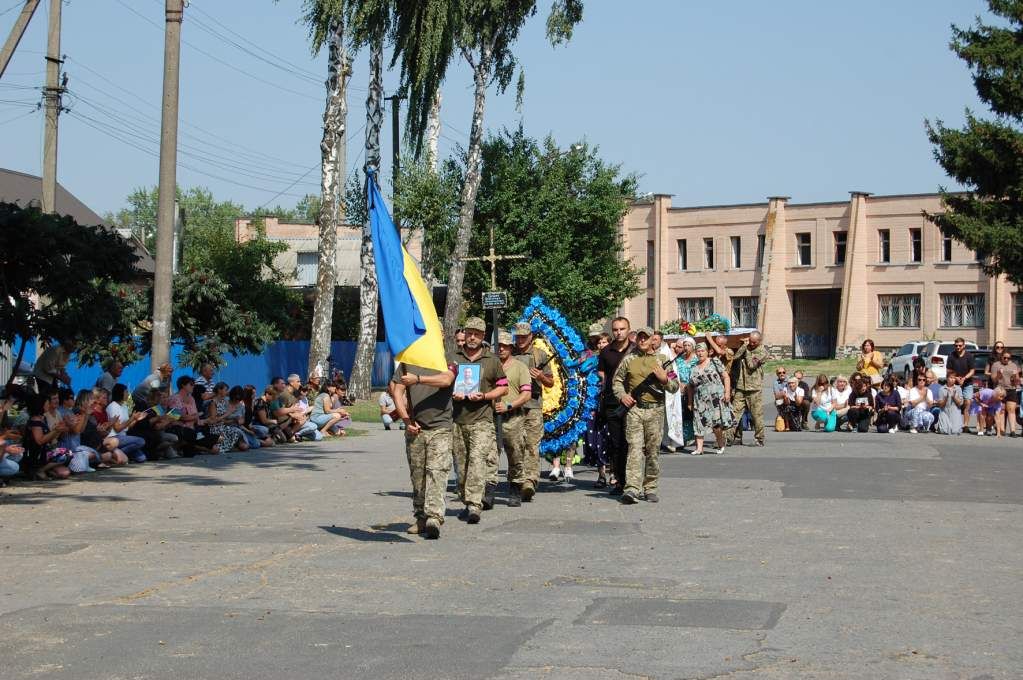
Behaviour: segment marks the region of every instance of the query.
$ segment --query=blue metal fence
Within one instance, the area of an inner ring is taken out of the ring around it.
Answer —
[[[268,384],[273,376],[286,376],[290,373],[299,373],[305,380],[310,341],[278,341],[267,346],[262,354],[254,355],[226,356],[227,363],[216,372],[215,378],[231,385],[253,384],[259,389]],[[393,372],[393,357],[385,343],[377,343],[372,376],[373,387],[385,387]],[[350,377],[355,355],[356,343],[352,341],[334,341],[330,347],[335,367],[343,371],[346,378]],[[78,367],[76,358],[72,358],[67,370],[75,389],[92,387],[102,371],[101,366]],[[119,380],[133,389],[150,371],[150,362],[147,358],[126,367]],[[181,353],[180,346],[172,346],[171,362],[175,367],[175,376],[196,373],[190,369],[179,368],[178,359]]]

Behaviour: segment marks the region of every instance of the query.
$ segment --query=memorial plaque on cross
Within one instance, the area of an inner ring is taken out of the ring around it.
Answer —
[[[488,255],[472,257],[465,257],[464,261],[480,261],[489,263],[490,267],[491,281],[491,285],[489,293],[497,293],[496,274],[496,268],[499,261],[522,259],[526,259],[526,255],[497,255],[495,249],[495,231],[492,224],[489,229],[490,246]],[[493,346],[495,353],[497,349],[498,317],[498,309],[501,307],[493,306],[492,311],[493,339]]]

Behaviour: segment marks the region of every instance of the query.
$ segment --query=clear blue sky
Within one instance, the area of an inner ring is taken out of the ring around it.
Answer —
[[[845,199],[850,189],[886,194],[930,192],[949,182],[934,161],[922,124],[929,117],[960,125],[965,106],[981,111],[965,66],[947,48],[951,23],[967,24],[987,6],[978,0],[823,2],[812,0],[697,2],[691,0],[587,1],[584,20],[569,46],[552,49],[543,38],[546,1],[521,36],[516,49],[526,73],[525,106],[517,113],[512,92],[489,97],[486,120],[490,130],[523,122],[531,136],[553,135],[564,148],[581,138],[599,146],[602,156],[639,175],[641,190],[675,194],[675,206],[761,201],[768,195],[789,195],[797,202]],[[200,185],[250,208],[266,203],[293,205],[299,194],[318,191],[318,164],[325,56],[311,57],[298,0],[191,0],[183,28],[181,116],[185,133],[178,177],[182,186]],[[117,210],[134,187],[155,184],[163,47],[162,0],[69,0],[64,7],[62,50],[68,57],[71,114],[61,116],[58,180],[97,211]],[[41,7],[0,85],[0,167],[40,174],[42,114],[18,102],[37,101],[43,80],[46,14]],[[461,63],[444,83],[442,155],[467,139],[472,107],[471,76]],[[361,54],[351,82],[349,167],[360,167],[367,67]],[[22,2],[0,0],[0,31],[5,37]],[[266,62],[231,45],[225,36],[261,56]],[[384,128],[384,154],[390,156],[390,129]],[[389,73],[384,86],[392,88],[396,77]]]

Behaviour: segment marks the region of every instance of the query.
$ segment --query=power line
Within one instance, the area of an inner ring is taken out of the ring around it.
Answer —
[[[316,101],[320,101],[321,97],[316,97],[302,92],[285,87],[262,78],[246,70],[234,65],[199,47],[183,39],[182,43],[194,50],[220,64],[252,79],[278,89],[298,96]],[[164,29],[156,22],[136,10],[122,0],[114,0],[119,4],[126,9],[154,27],[162,33]]]
[[[200,147],[180,140],[178,144],[180,153],[211,162],[227,169],[243,172],[253,172],[275,181],[290,181],[294,179],[294,174],[275,165],[270,165],[265,162],[258,162],[242,158],[230,160],[213,155],[206,146]],[[75,91],[69,90],[70,94],[82,103],[125,126],[131,131],[139,133],[148,139],[159,138],[159,124],[155,122],[143,122],[124,116],[123,112],[112,109],[95,102]],[[227,151],[233,155],[232,150]]]
[[[194,16],[189,20],[202,30],[227,43],[244,53],[272,66],[307,82],[322,86],[324,82],[324,77],[309,70],[265,49],[261,48],[262,55],[244,44],[250,38],[235,31],[198,6],[191,6],[190,12],[197,12],[222,29],[242,42],[241,43],[219,32]],[[365,88],[347,86],[351,91],[366,92]],[[163,0],[152,0],[160,6]]]
[[[306,165],[275,157],[268,154],[250,149],[188,121],[181,118],[181,125],[196,130],[206,137],[221,142],[227,146],[210,141],[198,135],[182,130],[181,134],[204,144],[241,155],[268,160],[278,164],[292,166],[298,169],[304,169]],[[79,76],[75,76],[75,81],[81,83],[107,97],[122,104],[143,117],[156,122],[160,120],[119,97]],[[85,69],[121,91],[155,111],[161,111],[160,107],[109,79],[101,73],[81,62],[76,60],[74,64]],[[73,61],[68,56],[67,61]]]
[[[121,137],[110,130],[90,122],[82,114],[70,110],[69,114],[83,124],[115,140],[149,155],[155,158],[159,158],[159,154]],[[248,184],[208,172],[179,161],[179,166],[208,177],[229,183],[236,186],[252,189],[263,192],[269,192],[273,190],[267,188]],[[305,197],[300,194],[289,194],[281,193],[285,195],[300,198]]]
[[[40,109],[37,107],[30,111],[23,113],[19,114],[15,116],[2,121],[0,121],[0,126],[8,124],[18,120],[32,115],[36,113]]]
[[[25,4],[24,0],[21,0],[10,7],[4,10],[0,11],[0,16],[3,16],[20,7],[24,7]]]
[[[279,196],[289,189],[298,184],[298,181],[303,179],[313,171],[322,166],[318,163],[311,168],[301,177],[290,185],[285,187],[275,194],[261,206],[255,210],[265,208]],[[349,135],[347,129],[345,133],[346,138],[356,137],[367,126],[364,122],[361,127],[353,134]],[[349,171],[345,176],[341,186],[348,187],[348,179],[352,171]],[[355,162],[358,163],[358,157]]]
[[[248,37],[240,34],[235,31],[221,22],[215,17],[197,6],[189,7],[193,12],[197,12],[207,18],[212,22],[240,40],[248,40]],[[309,77],[315,79],[318,84],[322,83],[321,77],[306,69],[305,68],[290,62],[279,56],[266,50],[263,50],[267,55],[276,59],[280,62]],[[162,0],[153,0],[158,3]]]
[[[233,162],[198,152],[181,149],[179,153],[184,156],[194,159],[222,170],[226,170],[239,175],[260,181],[280,182],[294,180],[294,176],[282,176],[258,171]],[[97,119],[82,113],[78,111],[78,116],[117,133],[138,140],[142,143],[159,144],[159,134],[149,133],[135,129],[119,127],[115,124]]]

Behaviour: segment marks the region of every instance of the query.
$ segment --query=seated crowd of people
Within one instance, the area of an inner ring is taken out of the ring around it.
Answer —
[[[811,386],[805,380],[801,370],[790,376],[782,365],[777,368],[774,392],[778,414],[776,425],[777,430],[869,431],[872,426],[880,433],[895,433],[901,430],[910,433],[932,432],[951,435],[967,432],[972,416],[976,419],[976,434],[1017,437],[1017,407],[1020,402],[1020,371],[1007,352],[979,378],[980,388],[976,388],[972,373],[964,376],[951,368],[947,369],[945,383],[941,384],[933,370],[929,370],[920,358],[914,361],[913,372],[908,379],[898,375],[873,376],[857,371],[848,377],[819,375]]]
[[[37,382],[38,391],[15,386],[0,404],[0,483],[19,474],[31,479],[64,479],[73,474],[150,460],[242,451],[299,441],[344,436],[351,419],[346,407],[351,405],[343,379],[326,380],[312,376],[305,385],[297,374],[276,378],[260,393],[254,385],[235,386],[213,381],[214,365],[203,364],[198,376],[185,375],[172,380],[173,368],[165,363],[130,392],[125,384],[118,381],[124,366],[112,361],[92,389],[72,390],[68,384]]]

